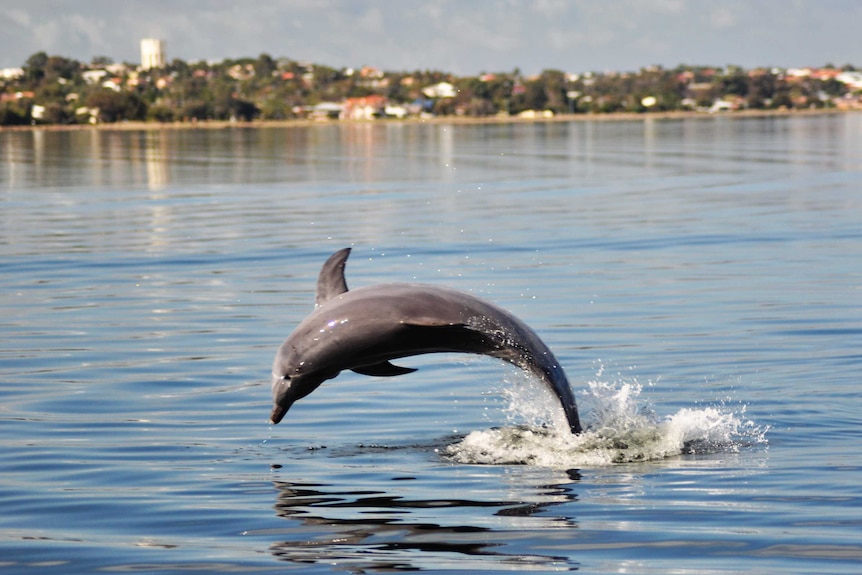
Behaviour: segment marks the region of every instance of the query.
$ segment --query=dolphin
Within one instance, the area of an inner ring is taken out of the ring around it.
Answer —
[[[552,353],[535,332],[520,320],[500,307],[469,294],[448,288],[414,283],[389,283],[348,290],[344,270],[351,247],[333,253],[323,265],[318,278],[315,308],[282,343],[276,354],[272,369],[272,389],[274,405],[270,419],[272,425],[280,422],[292,405],[344,370],[350,370],[364,375],[389,377],[407,374],[417,370],[392,364],[390,360],[416,355],[441,352],[459,352],[485,355],[503,360],[530,372],[546,384],[560,401],[572,433],[579,434],[581,429],[575,398],[564,371]]]

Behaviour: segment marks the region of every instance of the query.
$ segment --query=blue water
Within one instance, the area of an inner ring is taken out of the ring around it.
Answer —
[[[140,131],[0,132],[0,570],[15,573],[147,572],[368,573],[403,570],[628,573],[859,573],[862,545],[862,115],[482,125],[371,124],[293,128]],[[296,404],[281,424],[270,426],[270,365],[278,345],[312,308],[318,269],[330,252],[353,245],[346,276],[351,287],[390,281],[421,281],[467,290],[509,309],[537,331],[560,359],[576,392],[587,433],[577,440],[559,433],[555,403],[527,377],[497,360],[452,354],[402,359],[417,373],[383,380],[345,372]]]

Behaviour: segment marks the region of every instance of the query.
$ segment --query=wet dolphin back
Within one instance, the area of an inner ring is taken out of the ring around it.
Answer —
[[[581,429],[575,399],[564,371],[552,352],[532,329],[512,314],[496,305],[467,293],[445,287],[405,283],[392,283],[365,287],[350,291],[336,297],[314,312],[328,318],[349,318],[354,325],[363,321],[371,322],[361,331],[378,334],[396,325],[398,333],[362,351],[370,357],[392,359],[420,354],[440,352],[459,352],[485,355],[503,360],[532,373],[543,381],[559,399],[573,433],[580,433]]]

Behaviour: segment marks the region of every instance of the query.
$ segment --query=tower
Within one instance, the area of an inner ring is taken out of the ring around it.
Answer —
[[[165,63],[165,40],[150,38],[141,39],[140,45],[141,49],[141,68],[145,70],[162,67]]]

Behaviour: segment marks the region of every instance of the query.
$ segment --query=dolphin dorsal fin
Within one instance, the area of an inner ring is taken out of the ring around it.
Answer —
[[[316,296],[316,306],[320,306],[327,301],[349,290],[344,277],[344,270],[348,256],[349,256],[352,248],[345,248],[336,252],[331,256],[327,260],[323,265],[320,272],[318,280]]]

